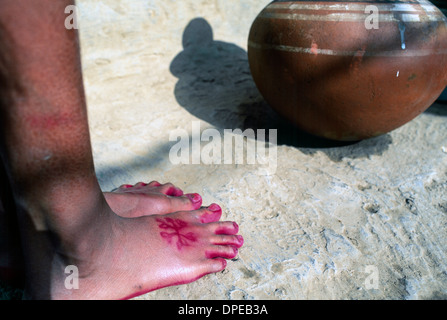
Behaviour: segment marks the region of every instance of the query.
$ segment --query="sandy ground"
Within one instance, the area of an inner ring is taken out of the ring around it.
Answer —
[[[310,137],[289,126],[272,111],[259,94],[250,75],[246,53],[249,28],[254,18],[269,1],[188,0],[176,1],[132,0],[79,0],[81,45],[95,163],[102,188],[107,192],[124,183],[156,180],[175,183],[187,192],[200,192],[206,204],[218,202],[224,208],[224,219],[237,221],[246,242],[237,259],[229,262],[226,271],[205,277],[191,284],[163,289],[142,296],[137,299],[447,299],[447,105],[436,104],[416,119],[389,134],[350,145],[337,144]],[[268,154],[277,155],[276,167],[263,164],[262,149],[258,149],[255,164],[226,164],[222,161],[212,164],[174,164],[170,152],[178,140],[170,141],[170,135],[181,131],[193,138],[193,127],[198,124],[201,132],[212,127],[223,136],[225,129],[278,129],[276,143],[267,144]]]

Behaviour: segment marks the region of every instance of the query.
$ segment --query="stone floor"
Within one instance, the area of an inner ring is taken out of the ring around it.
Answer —
[[[416,119],[388,134],[350,145],[333,143],[311,137],[289,126],[272,111],[257,91],[250,74],[246,52],[246,43],[251,22],[269,1],[251,0],[242,1],[210,0],[157,1],[151,0],[79,0],[81,44],[90,123],[96,168],[103,190],[111,190],[124,183],[156,180],[175,183],[187,192],[200,192],[206,204],[218,202],[224,208],[224,219],[237,221],[246,242],[237,259],[229,262],[226,271],[205,277],[191,284],[159,290],[136,299],[447,299],[447,105],[435,104]],[[225,129],[278,129],[276,143],[267,144],[268,155],[277,155],[275,166],[258,150],[255,164],[224,164],[223,160],[214,164],[175,164],[170,152],[177,142],[169,137],[177,132],[185,132],[192,137],[197,124],[202,131],[213,128],[223,135]]]

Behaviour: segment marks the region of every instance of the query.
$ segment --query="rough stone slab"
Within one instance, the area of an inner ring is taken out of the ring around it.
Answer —
[[[180,1],[124,0],[79,0],[81,44],[92,140],[97,171],[103,190],[108,191],[124,183],[156,180],[175,183],[187,192],[200,192],[206,204],[218,202],[224,208],[224,219],[238,221],[246,242],[239,255],[222,273],[207,276],[191,284],[163,289],[145,295],[137,299],[416,299],[447,298],[447,105],[437,104],[408,124],[386,135],[351,145],[331,145],[293,129],[269,109],[257,90],[250,75],[246,53],[246,43],[251,22],[269,1],[187,0]],[[260,164],[173,165],[169,160],[169,152],[175,142],[169,140],[170,133],[177,129],[191,130],[193,121],[200,121],[201,128],[232,129],[279,129],[277,143],[269,148],[277,153],[277,170],[273,171]],[[371,272],[378,272],[378,287],[374,284]]]

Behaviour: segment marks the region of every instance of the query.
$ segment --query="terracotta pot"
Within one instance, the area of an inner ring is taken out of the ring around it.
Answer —
[[[265,8],[254,21],[250,31],[248,46],[248,56],[252,75],[258,88],[265,99],[276,111],[309,133],[335,140],[355,141],[384,134],[410,121],[429,107],[439,96],[447,84],[447,19],[440,10],[426,0],[388,1],[359,1],[354,0],[304,1],[274,1]]]

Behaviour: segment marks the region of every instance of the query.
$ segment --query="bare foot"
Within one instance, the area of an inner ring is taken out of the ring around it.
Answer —
[[[108,204],[115,213],[122,217],[130,218],[139,217],[147,215],[158,215],[171,213],[179,211],[185,211],[196,210],[200,208],[202,204],[202,197],[198,194],[183,194],[182,190],[170,183],[162,184],[156,181],[153,181],[148,184],[141,182],[134,185],[123,185],[113,192],[103,192]],[[0,232],[0,281],[13,285],[22,285],[24,276],[23,263],[20,259],[16,258],[16,254],[11,250],[21,252],[21,248],[17,245],[13,247],[7,244],[11,242],[12,237],[17,237],[17,235],[7,231],[11,231],[10,228]],[[7,228],[6,221],[6,214],[0,200],[0,231],[3,227]]]
[[[84,255],[75,258],[69,255],[57,255],[52,270],[52,298],[61,299],[128,299],[164,287],[189,283],[211,273],[222,271],[226,266],[226,259],[234,258],[243,244],[243,238],[238,235],[238,225],[233,222],[219,222],[222,212],[218,205],[214,204],[209,207],[187,212],[178,212],[165,215],[153,215],[130,219],[119,217],[110,211],[98,225],[92,227],[96,232],[88,232],[80,238],[89,245]],[[64,270],[68,264],[77,266],[79,273],[79,289],[68,290],[64,287],[65,275]]]
[[[123,185],[114,191],[104,193],[107,202],[114,212],[123,217],[138,217],[146,215],[159,214],[166,214],[178,211],[185,211],[196,210],[200,208],[202,204],[202,199],[200,195],[196,193],[192,194],[183,194],[182,190],[170,183],[161,184],[155,180],[147,184],[142,182],[132,185]]]

